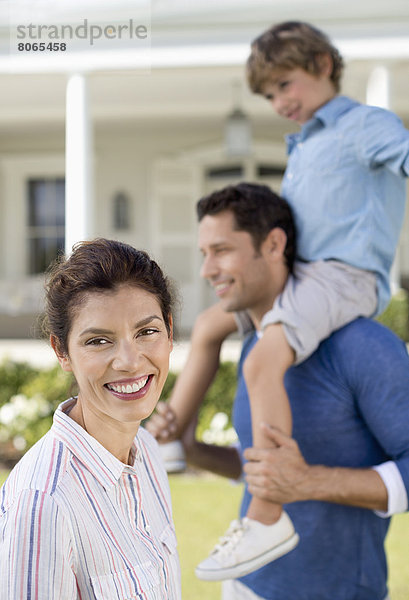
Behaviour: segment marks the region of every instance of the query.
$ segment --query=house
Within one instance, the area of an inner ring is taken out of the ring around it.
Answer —
[[[209,191],[243,179],[262,182],[277,188],[286,160],[283,137],[289,126],[274,115],[267,103],[247,90],[243,68],[251,40],[270,24],[284,20],[307,20],[327,32],[344,54],[347,64],[342,91],[362,101],[390,107],[409,126],[409,4],[404,0],[362,0],[358,3],[351,0],[218,0],[67,0],[57,3],[46,0],[3,0],[0,4],[0,194],[1,209],[0,264],[0,338],[22,338],[31,336],[36,315],[41,311],[43,271],[58,251],[81,239],[102,236],[119,239],[149,251],[178,283],[183,307],[179,318],[181,331],[188,332],[198,312],[214,300],[211,292],[199,277],[200,257],[196,247],[196,223],[194,209],[196,200]],[[405,223],[393,275],[394,286],[409,285],[409,221]],[[41,44],[55,44],[46,51],[39,48]]]

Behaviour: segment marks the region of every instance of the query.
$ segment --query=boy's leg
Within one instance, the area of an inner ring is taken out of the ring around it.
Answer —
[[[251,410],[253,446],[260,448],[268,448],[272,446],[272,442],[265,436],[260,425],[264,422],[281,430],[288,435],[291,435],[292,427],[292,417],[289,401],[284,384],[284,376],[288,368],[294,363],[295,355],[287,340],[282,324],[278,323],[267,327],[263,335],[255,345],[247,357],[243,367],[243,371],[248,391]],[[281,515],[281,506],[258,498],[252,498],[247,514],[247,517],[268,525],[275,523]]]
[[[295,364],[299,364],[312,355],[322,341],[335,331],[360,316],[372,317],[377,307],[377,295],[376,278],[373,273],[356,268],[338,261],[330,260],[309,263],[297,262],[294,269],[294,275],[290,276],[282,293],[276,300],[272,309],[264,315],[260,326],[265,332],[271,324],[282,323],[288,343],[295,350]]]
[[[252,498],[246,518],[232,523],[225,536],[208,557],[196,569],[197,576],[202,579],[213,580],[234,579],[258,569],[292,550],[298,544],[298,537],[289,518],[280,505],[256,498]],[[294,360],[294,354],[287,341],[282,326],[278,324],[269,326],[264,335],[255,345],[249,354],[243,366],[243,371],[249,394],[253,427],[253,446],[271,448],[273,443],[265,437],[260,424],[264,422],[279,428],[287,434],[291,436],[291,412],[287,395],[284,386],[284,374]]]

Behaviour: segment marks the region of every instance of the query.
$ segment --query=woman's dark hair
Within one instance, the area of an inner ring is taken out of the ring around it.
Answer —
[[[122,242],[100,238],[91,241],[80,242],[74,245],[72,255],[60,257],[52,264],[47,273],[45,292],[45,313],[43,323],[43,329],[46,334],[54,336],[60,351],[66,354],[68,350],[68,338],[76,308],[80,305],[87,293],[109,290],[114,291],[120,284],[126,284],[140,288],[154,295],[159,303],[168,333],[171,333],[171,317],[173,305],[173,296],[170,283],[158,265],[147,253]]]
[[[214,192],[200,200],[197,204],[197,213],[199,222],[207,215],[214,215],[226,211],[231,211],[234,217],[236,230],[248,232],[251,236],[255,250],[258,252],[262,243],[272,229],[279,227],[285,232],[287,239],[284,255],[288,269],[292,272],[296,248],[296,235],[294,222],[291,210],[286,200],[274,193],[268,186],[248,183],[241,183],[234,186],[230,186]]]

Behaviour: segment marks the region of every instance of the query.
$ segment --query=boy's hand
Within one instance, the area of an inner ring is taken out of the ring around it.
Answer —
[[[176,415],[168,403],[161,401],[156,405],[156,410],[152,415],[146,425],[146,429],[156,438],[159,443],[163,443],[173,441],[176,437],[177,426]]]

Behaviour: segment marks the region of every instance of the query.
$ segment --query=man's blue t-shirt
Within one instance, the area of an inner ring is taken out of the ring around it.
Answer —
[[[371,320],[359,319],[330,335],[307,361],[288,370],[285,380],[293,415],[293,435],[308,463],[348,467],[369,467],[391,460],[395,461],[409,493],[409,360],[404,344],[386,328]],[[383,544],[390,521],[369,510],[315,501],[289,503],[286,508],[300,536],[300,542],[295,550],[240,580],[257,594],[269,600],[383,600],[387,594],[387,568]],[[253,334],[245,342],[239,367],[238,387],[234,407],[234,423],[243,449],[252,445],[251,416],[247,392],[242,373],[242,363],[257,339]],[[240,514],[245,515],[251,497],[245,490]]]

